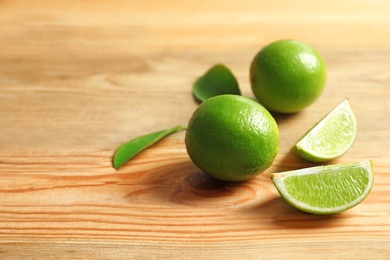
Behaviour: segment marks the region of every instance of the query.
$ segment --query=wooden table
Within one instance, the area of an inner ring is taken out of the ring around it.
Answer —
[[[0,8],[0,259],[291,259],[390,259],[390,3],[386,1],[259,1],[255,0],[227,1],[21,1],[1,0]],[[186,125],[197,104],[190,93],[194,80],[217,62],[229,66],[237,78],[244,96],[254,98],[249,85],[248,70],[251,60],[263,45],[282,38],[298,39],[316,47],[326,61],[328,72],[326,89],[318,101],[307,109],[294,115],[276,116],[281,134],[281,150],[272,167],[251,181],[235,184],[225,184],[207,178],[193,165],[186,153],[183,132],[175,134],[142,153],[117,172],[112,168],[111,159],[116,146],[136,136],[181,124]],[[314,166],[290,154],[289,149],[301,135],[346,97],[350,99],[359,124],[357,140],[347,154],[331,163],[355,162],[371,158],[374,164],[375,182],[371,193],[361,204],[341,214],[330,216],[318,216],[302,213],[286,204],[279,196],[270,179],[271,172]]]

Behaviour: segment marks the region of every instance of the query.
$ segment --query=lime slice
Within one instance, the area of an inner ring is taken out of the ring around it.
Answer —
[[[363,201],[370,191],[373,185],[374,174],[373,174],[371,161],[367,160],[359,163],[339,164],[314,167],[278,173],[271,174],[272,181],[283,198],[291,205],[303,211],[316,214],[331,214],[338,213],[353,207]]]
[[[316,162],[322,162],[334,159],[345,153],[352,145],[356,137],[357,129],[357,125],[355,116],[351,108],[349,100],[345,99],[302,137],[294,146],[291,150],[301,157],[309,161]]]

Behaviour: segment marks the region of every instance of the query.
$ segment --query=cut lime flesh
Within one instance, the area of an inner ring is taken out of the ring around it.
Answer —
[[[284,172],[271,174],[272,181],[282,197],[291,205],[303,211],[316,214],[331,214],[338,213],[353,207],[363,201],[370,191],[373,185],[374,176],[371,161],[367,160],[359,163],[337,164],[333,165],[313,167],[304,169]]]
[[[347,98],[342,102],[327,115],[311,129],[296,143],[292,149],[300,157],[313,162],[325,162],[336,158],[348,151],[356,138],[357,128],[356,118],[351,108],[349,100]]]

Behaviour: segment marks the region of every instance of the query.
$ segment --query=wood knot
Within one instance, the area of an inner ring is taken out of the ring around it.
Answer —
[[[213,178],[210,176],[202,172],[198,172],[190,175],[185,179],[186,184],[192,188],[195,189],[205,191],[210,191],[219,190],[225,188],[227,184],[227,182]]]
[[[229,195],[234,194],[232,190],[228,189],[229,182],[216,179],[202,172],[197,172],[187,176],[184,181],[184,183],[186,190],[199,196],[208,197],[220,197]]]
[[[170,197],[170,201],[174,203],[196,207],[225,208],[236,206],[252,199],[257,193],[244,183],[234,183],[215,179],[202,172],[196,172],[190,174],[181,180],[176,187],[176,189]]]

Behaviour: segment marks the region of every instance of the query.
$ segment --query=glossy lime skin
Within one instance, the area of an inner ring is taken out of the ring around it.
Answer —
[[[220,95],[206,100],[199,106],[193,114],[189,122],[185,138],[186,147],[188,154],[193,162],[197,166],[205,173],[210,175],[215,178],[230,181],[241,181],[251,179],[269,167],[273,162],[279,150],[279,133],[277,125],[274,119],[268,111],[262,106],[256,102],[247,98],[236,95]]]
[[[326,67],[322,57],[314,48],[302,42],[291,40],[281,40],[270,44],[263,48],[255,57],[251,64],[250,71],[250,76],[252,91],[261,104],[270,110],[281,113],[295,113],[307,107],[317,100],[324,88],[326,80]]]

